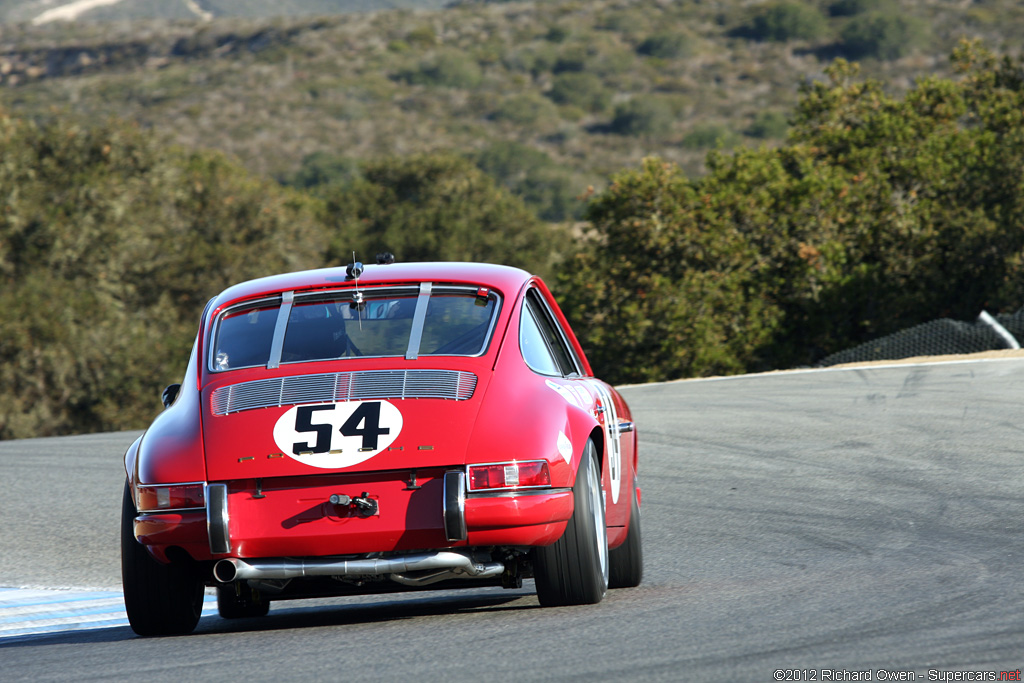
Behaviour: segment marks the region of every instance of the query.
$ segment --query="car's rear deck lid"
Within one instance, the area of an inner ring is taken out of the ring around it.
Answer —
[[[462,401],[471,399],[477,384],[476,374],[466,371],[435,369],[398,369],[394,370],[371,370],[279,377],[255,380],[220,386],[211,393],[210,410],[216,417],[245,410],[313,403],[376,399],[422,399],[429,398]]]

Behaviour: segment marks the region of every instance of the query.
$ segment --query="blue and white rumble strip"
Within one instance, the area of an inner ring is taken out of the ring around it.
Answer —
[[[0,586],[0,640],[38,635],[116,627],[128,625],[122,592],[117,591],[31,589],[5,588]],[[207,595],[204,602],[203,616],[217,614],[216,597]]]

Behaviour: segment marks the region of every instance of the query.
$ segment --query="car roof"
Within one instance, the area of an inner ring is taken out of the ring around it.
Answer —
[[[480,285],[496,289],[508,296],[514,296],[531,277],[526,271],[513,267],[493,264],[462,262],[412,262],[383,265],[366,265],[358,280],[360,285],[396,284],[414,282],[437,282]],[[279,292],[327,289],[353,284],[354,280],[348,277],[344,266],[280,274],[239,283],[226,289],[215,298],[214,309],[230,302],[255,298]]]

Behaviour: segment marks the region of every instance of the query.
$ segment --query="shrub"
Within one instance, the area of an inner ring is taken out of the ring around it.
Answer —
[[[893,0],[838,0],[830,5],[828,9],[831,16],[847,17],[870,12],[885,10],[894,10],[897,3]]]
[[[624,34],[628,34],[637,33],[646,29],[648,25],[648,21],[641,10],[619,10],[609,12],[599,16],[596,26],[599,28]]]
[[[736,135],[727,127],[721,124],[698,124],[680,140],[683,147],[689,149],[710,149],[718,146],[731,147],[736,141]]]
[[[844,51],[849,57],[856,59],[871,57],[886,60],[896,59],[907,55],[917,48],[925,44],[927,31],[922,21],[904,14],[888,13],[871,13],[855,17],[841,30],[841,38]]]
[[[551,90],[547,93],[549,98],[556,103],[564,105],[571,105],[590,112],[601,112],[609,106],[611,97],[600,78],[591,73],[581,72],[560,73],[554,78]]]
[[[654,34],[643,40],[637,48],[638,54],[665,59],[673,59],[692,55],[695,50],[694,37],[678,31],[669,31]]]
[[[476,165],[514,194],[521,198],[541,219],[549,221],[562,221],[579,215],[584,206],[577,197],[579,190],[573,191],[570,170],[557,164],[544,152],[517,142],[503,141],[495,143],[473,156]]]
[[[547,43],[537,45],[528,45],[511,53],[504,58],[503,63],[509,70],[527,73],[535,77],[542,73],[552,70],[557,59],[557,52],[555,47]]]
[[[588,58],[587,49],[583,46],[579,45],[573,45],[561,51],[555,63],[552,68],[552,72],[556,74],[568,72],[581,72],[586,70]]]
[[[399,73],[398,78],[412,84],[427,85],[468,89],[476,87],[482,81],[482,72],[479,64],[468,57],[465,53],[457,51],[442,51],[421,61],[416,68],[405,70]]]
[[[748,29],[749,35],[758,40],[765,41],[784,42],[792,40],[818,40],[826,34],[827,25],[824,17],[817,8],[803,3],[784,0],[764,7],[754,18]]]
[[[760,139],[780,139],[785,137],[789,127],[787,115],[782,112],[776,111],[769,111],[767,112],[759,112],[755,117],[752,123],[744,132],[746,135]]]
[[[538,95],[530,93],[531,94],[517,95],[505,98],[491,116],[494,120],[505,121],[524,126],[533,126],[548,120],[554,120],[557,116],[557,111],[551,101]]]
[[[619,135],[636,136],[646,135],[653,136],[664,135],[668,133],[674,120],[672,109],[666,102],[655,97],[645,96],[634,98],[622,104],[616,106],[614,118],[611,123],[611,130]]]
[[[293,174],[283,179],[281,183],[299,188],[311,189],[326,185],[351,182],[358,174],[358,163],[354,158],[323,151],[319,151],[304,157],[300,169]]]
[[[435,30],[430,25],[424,25],[410,31],[406,36],[405,40],[408,44],[429,47],[436,45],[438,41]]]

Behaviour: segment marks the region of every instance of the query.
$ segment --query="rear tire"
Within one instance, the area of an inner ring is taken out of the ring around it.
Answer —
[[[152,557],[144,546],[137,541],[134,535],[134,520],[137,514],[130,487],[126,482],[123,496],[121,530],[121,553],[122,579],[127,616],[133,631],[141,636],[180,635],[191,633],[198,623],[202,611],[204,592],[204,582],[192,565],[179,563],[163,564]]]
[[[269,613],[270,603],[261,593],[250,588],[244,581],[239,584],[222,585],[217,587],[217,602],[219,615],[225,619],[252,618],[265,616]]]
[[[616,588],[636,587],[641,583],[643,574],[643,558],[641,538],[641,518],[635,484],[631,487],[632,495],[630,518],[627,531],[627,538],[619,547],[609,550],[609,588]]]
[[[573,488],[575,509],[562,537],[550,546],[536,548],[532,551],[535,580],[538,598],[542,606],[593,604],[601,601],[608,587],[609,569],[604,497],[600,482],[600,474],[593,442],[587,441]]]

